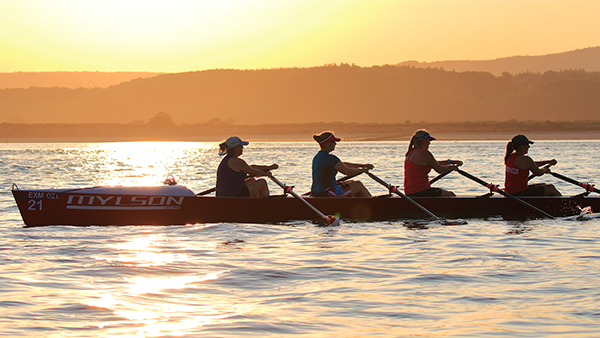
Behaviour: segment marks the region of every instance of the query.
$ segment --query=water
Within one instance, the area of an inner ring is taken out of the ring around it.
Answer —
[[[115,184],[132,185],[156,184],[172,173],[179,183],[199,192],[214,186],[214,171],[219,161],[215,143],[164,143],[0,144],[0,336],[65,337],[238,337],[243,336],[266,337],[434,337],[596,337],[600,335],[600,218],[586,221],[538,220],[519,222],[473,219],[466,225],[445,227],[434,223],[422,228],[409,227],[401,222],[344,223],[339,227],[317,227],[307,222],[273,225],[225,223],[182,226],[76,227],[64,226],[25,228],[9,190],[13,181],[21,188],[66,188]],[[315,143],[251,143],[241,157],[254,164],[280,164],[274,175],[300,192],[310,189],[310,160],[316,151]],[[557,158],[556,172],[583,181],[600,183],[600,141],[536,141],[529,153],[536,160]],[[503,184],[503,142],[433,142],[431,150],[438,159],[459,159],[465,161],[464,170],[491,183]],[[391,183],[402,185],[402,162],[407,142],[340,143],[335,153],[346,161],[375,164],[374,174]],[[486,189],[454,172],[435,184],[461,195],[484,194]],[[565,196],[581,193],[582,189],[547,175],[535,181],[553,183]],[[373,194],[385,194],[385,189],[367,177],[359,177]],[[270,181],[271,192],[280,194],[280,189]]]

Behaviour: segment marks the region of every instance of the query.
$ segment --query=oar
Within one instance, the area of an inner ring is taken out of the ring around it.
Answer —
[[[197,196],[201,196],[209,194],[215,191],[216,191],[216,187],[212,187],[214,188],[211,188],[196,194]]]
[[[343,182],[355,177],[363,173],[362,171],[351,175],[347,175],[341,178],[336,180],[337,183]]]
[[[357,176],[363,173],[364,172],[361,172],[350,175],[347,175],[341,178],[336,180],[337,184],[338,183],[348,180]],[[311,191],[310,191],[303,193],[302,196],[305,196],[310,195]]]
[[[453,171],[447,171],[447,172],[437,175],[436,177],[429,181],[429,183],[430,185],[434,183],[438,180],[444,177],[450,173],[451,172]]]
[[[326,215],[321,212],[305,200],[295,192],[288,186],[279,181],[278,179],[271,175],[270,178],[286,192],[292,194],[293,196],[304,204],[317,214],[326,225],[339,225],[339,218],[335,216],[330,215]]]
[[[523,205],[532,209],[548,218],[552,219],[556,218],[551,215],[524,201],[508,193],[501,189],[497,186],[486,182],[464,171],[457,168],[457,172],[466,177],[490,189],[490,191],[498,192],[504,196],[509,198]]]
[[[535,177],[537,177],[537,175],[531,174],[527,179],[528,181],[534,178]],[[546,165],[540,169],[543,170],[548,169],[551,165],[549,164],[547,165]]]
[[[596,189],[593,184],[585,183],[580,182],[565,176],[550,171],[549,173],[555,177],[556,177],[565,181],[581,187],[585,189],[586,191],[595,192],[599,194],[600,194],[600,190]]]
[[[394,193],[398,195],[428,215],[434,220],[449,225],[453,225],[466,224],[466,221],[461,220],[456,222],[452,222],[444,221],[428,210],[416,202],[412,199],[401,192],[393,185],[387,183],[375,175],[369,172],[366,172],[372,179],[384,186],[392,193]]]

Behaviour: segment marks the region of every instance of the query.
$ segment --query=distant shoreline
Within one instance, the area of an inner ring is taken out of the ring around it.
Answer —
[[[421,122],[397,124],[376,123],[368,124],[333,122],[322,122],[299,124],[279,124],[237,125],[220,122],[189,125],[179,125],[164,123],[152,124],[22,124],[0,123],[0,143],[32,143],[129,142],[152,141],[206,142],[218,142],[234,134],[248,141],[313,141],[312,135],[327,130],[332,131],[345,142],[354,141],[408,141],[417,129],[426,129],[439,140],[508,140],[517,134],[524,134],[534,140],[569,140],[600,139],[600,120],[564,121],[509,121]]]
[[[218,137],[213,137],[150,138],[106,137],[1,137],[0,143],[101,143],[124,142],[215,142],[221,141],[226,137]],[[468,133],[458,132],[439,132],[431,134],[439,141],[501,141],[508,140],[516,134],[515,132],[472,132]],[[553,140],[600,140],[600,132],[596,131],[533,131],[524,133],[533,141]],[[242,135],[243,139],[253,142],[312,142],[312,138],[308,137],[304,134],[270,135]],[[343,141],[350,142],[379,141],[408,141],[411,135],[387,138],[386,140],[371,139],[360,135],[344,134],[339,134]]]

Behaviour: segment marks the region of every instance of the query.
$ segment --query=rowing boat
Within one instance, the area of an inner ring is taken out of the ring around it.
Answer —
[[[91,187],[87,188],[22,190],[14,183],[12,192],[26,227],[56,225],[90,226],[95,225],[176,225],[225,222],[246,223],[282,223],[299,220],[315,221],[315,213],[294,197],[284,195],[256,198],[199,196],[189,189],[180,185],[172,185],[137,187]],[[371,198],[324,198],[302,197],[309,203],[325,214],[338,215],[345,221],[371,221],[417,219],[426,219],[422,211],[402,198],[388,195]],[[503,196],[478,196],[412,198],[419,204],[439,216],[447,218],[479,218],[532,219],[540,216],[533,210]],[[582,208],[590,207],[593,212],[600,212],[600,197],[581,195],[566,197],[523,197],[522,200],[556,217],[580,215]]]

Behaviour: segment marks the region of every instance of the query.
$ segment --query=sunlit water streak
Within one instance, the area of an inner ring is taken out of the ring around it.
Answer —
[[[83,186],[160,184],[169,173],[194,192],[214,187],[216,167],[221,158],[216,155],[216,143],[147,143],[41,144],[0,144],[1,189],[0,194],[0,336],[79,337],[201,336],[220,337],[296,335],[304,337],[423,336],[450,337],[482,336],[529,337],[595,337],[600,331],[600,263],[599,218],[586,221],[540,220],[517,222],[478,219],[461,226],[446,227],[433,224],[423,227],[410,227],[400,222],[343,223],[340,227],[317,227],[307,222],[268,225],[228,223],[162,227],[49,227],[25,229],[9,189],[13,181],[23,188],[70,188]],[[243,156],[249,163],[281,165],[274,175],[302,193],[310,188],[310,161],[317,149],[314,143],[251,143]],[[535,159],[558,159],[555,171],[582,181],[600,182],[600,141],[536,141],[530,152]],[[464,170],[491,183],[502,184],[504,142],[434,141],[431,149],[438,159],[462,159],[465,163]],[[403,156],[407,142],[340,143],[335,153],[346,161],[374,163],[376,175],[391,183],[401,185]],[[436,184],[462,195],[484,194],[481,186],[453,173]],[[554,183],[566,196],[581,193],[583,189],[547,176],[535,180]],[[374,194],[385,194],[383,187],[365,177],[360,178]],[[271,191],[281,193],[270,181]]]

